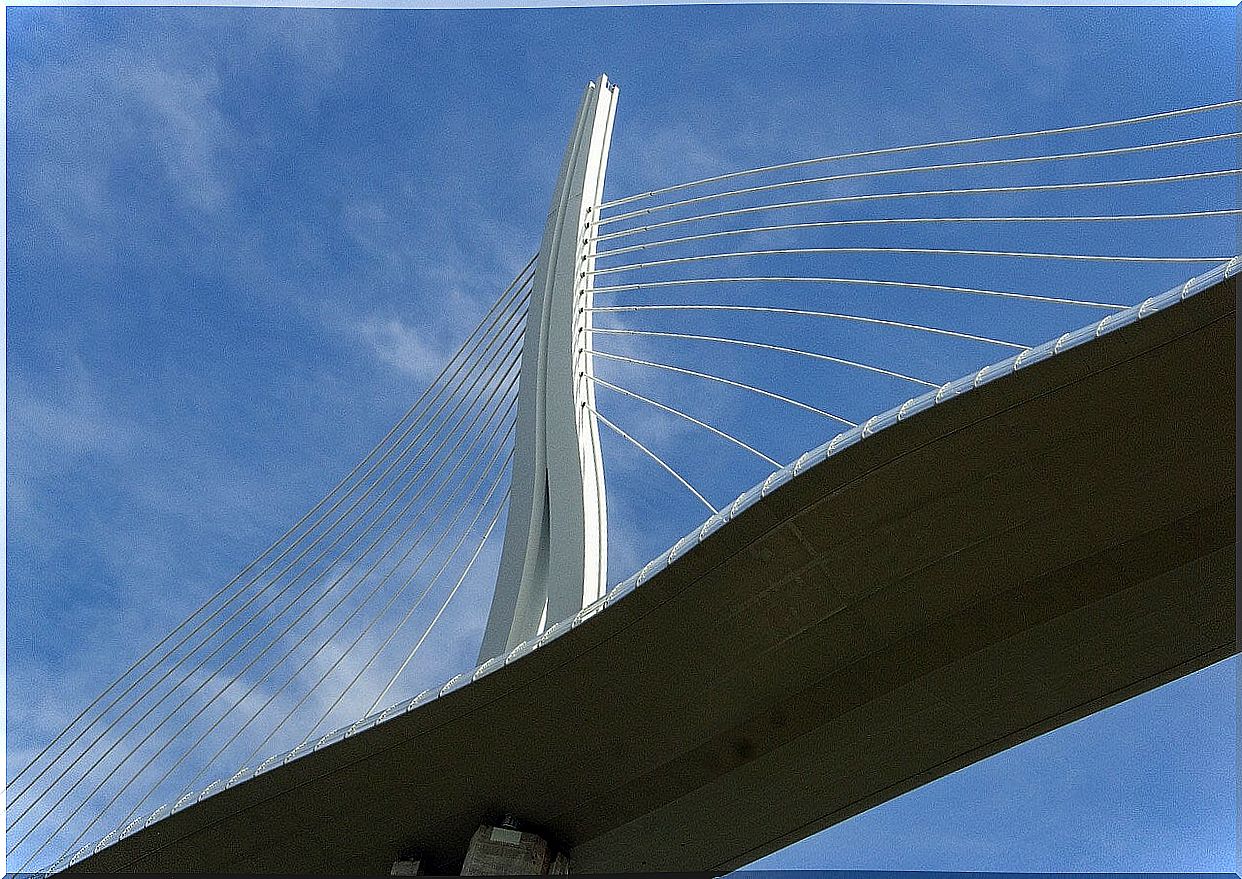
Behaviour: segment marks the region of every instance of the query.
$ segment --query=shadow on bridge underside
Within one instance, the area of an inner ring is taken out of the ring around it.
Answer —
[[[1235,279],[1230,278],[1162,311],[929,408],[823,460],[744,511],[613,606],[472,684],[208,798],[108,847],[71,868],[90,871],[384,873],[401,852],[414,851],[435,871],[453,871],[479,821],[513,812],[571,851],[574,871],[727,869],[739,866],[963,766],[1235,653]]]

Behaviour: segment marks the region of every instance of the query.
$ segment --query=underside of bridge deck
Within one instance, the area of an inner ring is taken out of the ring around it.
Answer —
[[[420,708],[216,795],[90,857],[73,869],[90,871],[384,873],[401,852],[414,853],[431,872],[454,872],[478,823],[512,813],[571,853],[573,872],[734,868],[968,764],[1235,653],[1235,281],[1229,280],[1148,318],[918,414],[830,458],[778,490],[611,608],[497,672]]]

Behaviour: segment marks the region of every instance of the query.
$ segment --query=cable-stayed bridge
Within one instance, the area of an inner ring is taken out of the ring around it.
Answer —
[[[325,497],[173,631],[161,637],[8,781],[8,852],[18,870],[380,872],[407,855],[438,871],[456,871],[476,826],[512,813],[567,853],[573,871],[734,868],[957,768],[1234,653],[1234,346],[1239,100],[1154,112],[1145,116],[824,156],[721,174],[614,199],[603,197],[618,93],[603,77],[584,92],[538,250],[398,423]],[[478,664],[428,687],[411,684],[456,600],[492,593]],[[619,509],[639,531],[652,504],[698,509],[655,559],[617,572]]]

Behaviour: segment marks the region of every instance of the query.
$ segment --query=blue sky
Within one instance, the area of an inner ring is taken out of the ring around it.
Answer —
[[[609,167],[609,198],[732,169],[847,150],[1116,118],[1236,97],[1234,9],[1143,10],[803,6],[481,11],[9,9],[7,20],[8,160],[8,751],[10,775],[160,633],[167,631],[311,505],[389,428],[535,249],[574,107],[585,81],[605,71],[622,89]],[[1229,661],[947,777],[767,859],[763,866],[1016,870],[1235,869],[1235,661]],[[1167,226],[965,230],[846,233],[841,242],[931,245],[1227,256],[1239,250],[1236,223],[1223,218]],[[878,276],[930,271],[941,282],[1138,301],[1210,266],[1053,265],[840,257],[833,267]],[[604,435],[613,534],[610,581],[618,581],[702,520],[705,510],[616,437]],[[707,349],[676,353],[653,340],[615,340],[607,350],[734,370],[862,419],[919,392],[903,383]],[[744,325],[703,317],[693,330],[761,334],[896,366],[942,382],[1007,354],[994,348],[793,322]],[[783,461],[831,436],[822,422],[699,392],[685,383],[614,366],[610,379],[743,431]],[[1103,315],[1074,308],[892,296],[882,313],[1034,344]],[[600,410],[645,438],[717,502],[727,502],[767,472],[743,455],[721,468],[692,429],[601,391]],[[1068,198],[1035,196],[934,205],[935,210],[1108,213],[1237,206],[1230,179]],[[1142,156],[973,174],[964,185],[1139,176],[1238,166],[1236,141]],[[472,664],[486,609],[483,582],[464,593],[404,687],[412,693]],[[1026,151],[1088,149],[1237,129],[1237,114],[1033,144]],[[682,317],[625,318],[610,326],[684,327]],[[736,274],[773,265],[745,259],[709,271]],[[832,304],[874,309],[859,292],[839,291]],[[815,301],[807,291],[771,292],[790,308]],[[1011,147],[954,154],[968,159],[1025,154]],[[861,182],[833,192],[882,191],[892,183]],[[811,265],[809,258],[780,264],[794,274]]]

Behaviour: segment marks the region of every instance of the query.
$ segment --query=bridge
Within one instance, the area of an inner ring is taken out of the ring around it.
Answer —
[[[316,507],[91,703],[9,783],[10,849],[46,871],[388,873],[394,862],[418,860],[427,872],[458,873],[477,829],[509,815],[565,856],[572,872],[733,869],[947,773],[1235,653],[1235,257],[845,243],[833,234],[842,228],[1064,228],[1182,224],[1238,216],[1237,207],[1203,203],[1198,184],[1235,178],[1239,168],[1207,166],[1138,176],[857,191],[899,176],[998,170],[1157,154],[1198,156],[1241,136],[1231,129],[1087,149],[820,173],[825,166],[933,151],[1219,119],[1233,101],[1048,130],[965,138],[781,163],[605,201],[604,181],[619,93],[603,76],[584,91],[538,251],[400,423]],[[1199,264],[1199,272],[1167,289],[1031,290],[809,271],[859,258],[928,258],[1137,267]],[[708,516],[648,564],[609,583],[608,450],[622,448]],[[805,212],[912,201],[1137,190],[1191,186],[1186,210],[825,216]],[[746,456],[769,475],[723,504],[601,399],[668,414],[712,446]],[[473,576],[496,582],[477,665],[417,694],[401,686],[436,625]],[[776,432],[795,417],[821,423],[822,442],[785,460],[673,397],[635,390],[631,378],[666,373],[746,407]],[[898,362],[886,348],[835,350],[828,325],[853,334],[874,328],[956,346],[982,362],[949,382],[933,379],[931,355]],[[768,382],[658,353],[660,343],[783,358]],[[882,294],[890,312],[824,311],[790,297],[847,290]],[[1054,309],[1073,324],[1040,344],[1007,337],[1033,308]],[[876,381],[877,414],[853,419],[820,390]],[[959,326],[910,318],[906,297],[953,299]],[[784,336],[729,332],[735,317],[800,322]],[[432,593],[430,620],[413,636],[404,628]]]

